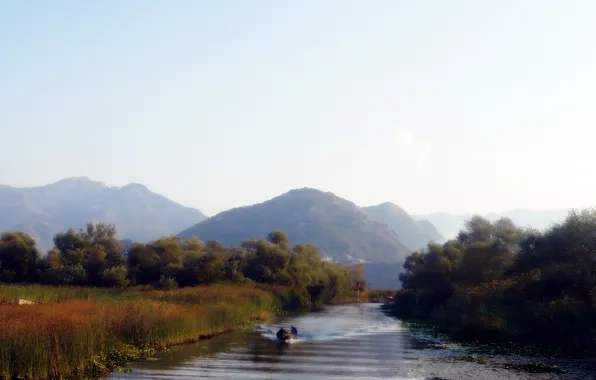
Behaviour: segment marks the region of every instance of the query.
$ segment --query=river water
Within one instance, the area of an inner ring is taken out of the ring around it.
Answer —
[[[401,327],[399,321],[383,314],[378,304],[354,304],[327,307],[323,311],[300,316],[281,318],[273,323],[258,325],[198,343],[176,347],[147,360],[134,364],[132,372],[111,374],[106,379],[241,379],[303,379],[307,380],[332,379],[560,379],[596,379],[596,366],[589,362],[522,357],[511,355],[484,355],[482,363],[459,360],[455,358],[472,354],[464,347],[454,344]],[[531,362],[556,365],[568,372],[564,374],[534,374],[503,368],[508,363],[518,364]],[[281,327],[289,328],[291,323],[298,327],[299,339],[292,343],[277,343],[274,333]]]

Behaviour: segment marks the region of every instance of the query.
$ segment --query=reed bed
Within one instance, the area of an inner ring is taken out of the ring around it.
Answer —
[[[39,303],[58,302],[68,300],[84,300],[107,301],[124,300],[128,298],[131,292],[127,289],[121,290],[114,288],[87,287],[67,286],[50,286],[35,284],[21,284],[17,285],[0,283],[0,301],[5,300],[11,300],[15,298],[22,298],[34,301]]]
[[[274,295],[253,286],[218,285],[166,291],[135,289],[120,291],[105,289],[27,286],[11,286],[1,285],[0,298],[27,298],[42,304],[31,306],[0,305],[0,379],[22,378],[33,379],[82,378],[102,374],[129,359],[138,357],[140,350],[160,349],[218,334],[251,322],[268,318],[278,311],[278,302]]]

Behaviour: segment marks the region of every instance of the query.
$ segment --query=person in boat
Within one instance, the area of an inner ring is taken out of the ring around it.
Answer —
[[[291,334],[286,330],[284,328],[280,328],[276,335],[278,339],[284,341],[291,338]]]
[[[291,328],[291,332],[289,332],[283,328],[279,328],[281,329],[276,333],[277,338],[280,340],[284,341],[292,338],[292,336],[296,337],[298,333],[296,328],[292,325]]]

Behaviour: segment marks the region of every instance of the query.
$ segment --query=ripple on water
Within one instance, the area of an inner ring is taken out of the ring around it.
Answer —
[[[378,305],[370,304],[331,306],[320,312],[297,317],[288,317],[269,324],[261,324],[250,330],[236,332],[196,344],[177,347],[150,360],[137,364],[132,373],[113,373],[108,379],[199,379],[203,378],[220,379],[304,379],[308,380],[325,379],[436,379],[565,379],[584,378],[575,373],[564,375],[540,374],[527,374],[500,368],[500,357],[493,357],[481,363],[455,360],[456,356],[468,355],[466,349],[457,345],[444,346],[431,344],[435,338],[414,334],[409,330],[401,327],[397,321],[380,312]],[[292,324],[299,329],[299,339],[292,344],[278,343],[275,334],[280,327],[288,328]]]
[[[299,332],[297,341],[305,342],[314,341],[329,341],[333,340],[398,332],[404,330],[396,321],[383,315],[375,316],[378,318],[367,318],[367,320],[362,320],[360,313],[356,313],[353,308],[347,307],[342,308],[338,306],[337,315],[329,313],[322,313],[289,319],[282,320],[274,324],[260,324],[255,327],[255,331],[259,332],[263,337],[270,340],[277,341],[276,333],[282,327],[288,329],[291,324],[298,328]],[[373,305],[368,307],[373,310],[376,309]]]

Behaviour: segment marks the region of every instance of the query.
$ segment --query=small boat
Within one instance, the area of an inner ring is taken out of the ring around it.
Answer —
[[[296,339],[296,335],[293,334],[282,328],[280,328],[276,335],[278,339],[282,341],[286,341],[292,339]]]

